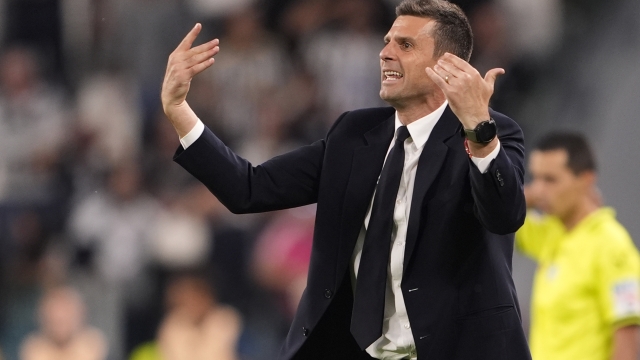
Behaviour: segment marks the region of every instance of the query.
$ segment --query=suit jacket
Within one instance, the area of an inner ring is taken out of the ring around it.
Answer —
[[[524,149],[522,132],[513,120],[492,110],[502,148],[486,173],[481,174],[465,152],[461,123],[448,107],[430,135],[419,160],[407,232],[402,289],[419,359],[430,360],[498,360],[531,359],[521,323],[518,302],[511,274],[514,233],[524,222],[523,167]],[[349,273],[350,260],[394,132],[394,108],[373,108],[347,112],[338,119],[324,139],[275,158],[255,167],[236,155],[207,129],[199,139],[186,150],[178,149],[175,160],[208,187],[231,212],[240,213],[269,211],[317,203],[316,224],[307,286],[280,355],[280,359],[370,359],[355,343],[349,329],[353,298]]]

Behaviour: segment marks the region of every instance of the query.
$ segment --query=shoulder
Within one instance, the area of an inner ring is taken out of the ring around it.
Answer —
[[[604,245],[619,246],[626,246],[632,243],[630,235],[621,223],[616,218],[614,209],[608,208],[601,208],[596,215],[598,217],[597,221],[592,228],[592,232],[594,235],[594,239]]]
[[[38,358],[41,354],[50,351],[50,344],[44,337],[39,334],[32,334],[27,336],[21,345],[20,350],[20,358],[26,360]]]
[[[600,219],[592,228],[589,236],[594,246],[594,250],[597,256],[606,261],[610,259],[623,259],[621,258],[632,259],[640,266],[640,254],[637,249],[625,227],[615,218],[615,212],[611,209],[601,209],[599,215]]]

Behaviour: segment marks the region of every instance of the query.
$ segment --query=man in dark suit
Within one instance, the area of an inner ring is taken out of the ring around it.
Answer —
[[[498,359],[510,360],[531,359],[520,321],[517,298],[511,275],[513,233],[522,225],[525,214],[523,187],[523,134],[514,121],[488,108],[495,80],[503,69],[491,69],[484,78],[467,63],[472,49],[472,34],[467,19],[458,7],[442,0],[406,0],[396,8],[398,17],[384,39],[386,43],[380,54],[381,74],[381,97],[394,107],[356,110],[342,114],[324,139],[256,166],[236,155],[199,121],[185,100],[192,77],[211,66],[219,49],[217,40],[191,48],[201,26],[197,25],[170,56],[162,94],[164,110],[182,140],[174,159],[202,182],[234,213],[269,211],[317,203],[316,225],[307,287],[279,358],[286,359],[431,359],[441,360]]]

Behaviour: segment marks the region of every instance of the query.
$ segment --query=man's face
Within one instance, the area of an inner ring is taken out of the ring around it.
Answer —
[[[566,151],[561,149],[557,150],[542,151],[536,150],[531,153],[529,164],[529,170],[533,177],[529,190],[528,196],[532,196],[535,204],[539,209],[548,214],[556,216],[562,219],[570,218],[577,207],[589,190],[593,178],[591,172],[584,172],[577,175],[567,166],[568,160],[568,155]]]
[[[437,87],[430,79],[425,72],[425,68],[434,66],[437,60],[433,58],[434,40],[431,34],[435,21],[430,19],[412,16],[399,16],[394,23],[384,39],[386,44],[380,53],[381,77],[382,82],[380,93],[381,98],[397,108],[425,102],[426,97],[435,91]]]

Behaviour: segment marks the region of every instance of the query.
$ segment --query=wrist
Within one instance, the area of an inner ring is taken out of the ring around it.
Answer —
[[[185,101],[180,104],[164,106],[164,110],[165,114],[171,123],[174,127],[179,137],[181,138],[187,135],[193,128],[196,124],[198,120],[197,116],[190,107],[186,101]]]
[[[469,157],[484,158],[488,156],[495,149],[498,144],[497,136],[492,141],[488,143],[477,143],[470,141],[467,139],[464,140],[465,149]]]
[[[488,121],[491,117],[488,111],[474,115],[467,116],[465,117],[460,119],[460,120],[463,125],[464,129],[471,130],[472,130],[479,124],[484,121]]]

